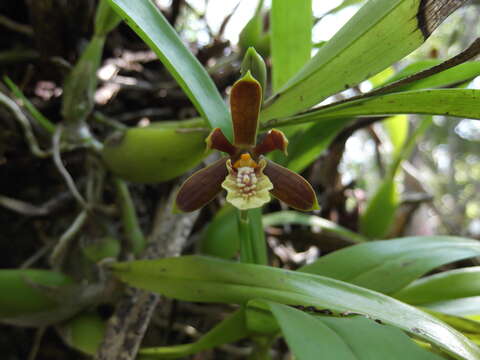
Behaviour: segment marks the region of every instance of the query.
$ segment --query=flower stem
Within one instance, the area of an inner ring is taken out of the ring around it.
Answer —
[[[250,234],[250,223],[248,214],[248,210],[238,210],[237,215],[239,236],[240,240],[240,258],[241,262],[248,263],[255,263],[254,255],[254,251],[252,241]]]
[[[240,244],[240,258],[241,262],[258,264],[263,265],[267,265],[268,263],[267,253],[265,239],[263,231],[261,209],[245,210],[238,210],[237,215]]]

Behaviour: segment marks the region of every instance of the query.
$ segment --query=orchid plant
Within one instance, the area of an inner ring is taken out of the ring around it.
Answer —
[[[260,83],[248,72],[245,76],[240,79],[233,85],[230,96],[230,106],[233,126],[234,138],[233,144],[227,139],[220,128],[214,128],[206,140],[207,149],[214,149],[228,154],[207,167],[196,172],[185,181],[179,190],[176,200],[177,208],[185,212],[193,211],[202,207],[212,200],[223,188],[227,191],[226,200],[241,211],[260,207],[270,201],[270,193],[294,209],[308,211],[318,208],[316,196],[311,186],[303,177],[272,161],[266,159],[264,155],[275,150],[280,150],[287,154],[288,141],[283,132],[275,129],[269,130],[259,143],[256,143],[259,113],[262,101],[262,91]]]

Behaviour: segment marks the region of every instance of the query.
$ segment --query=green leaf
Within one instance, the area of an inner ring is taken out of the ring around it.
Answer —
[[[407,141],[403,143],[401,148],[397,148],[396,153],[390,165],[384,180],[368,203],[367,208],[360,218],[360,232],[365,235],[371,238],[383,238],[388,235],[391,226],[394,221],[397,208],[400,200],[395,177],[399,171],[401,163],[409,157],[420,136],[432,125],[432,117],[424,117],[414,133],[410,135]]]
[[[302,0],[293,2],[289,0],[273,0],[270,14],[271,32],[271,50],[272,72],[272,80],[273,90],[277,91],[307,63],[311,56],[312,46],[312,41],[311,37],[313,23],[312,4],[312,0]]]
[[[271,302],[267,302],[273,314],[277,320],[288,344],[297,359],[302,360],[310,360],[319,359],[319,353],[321,358],[327,359],[346,360],[356,360],[357,358],[352,350],[342,337],[321,321],[299,310],[284,305]]]
[[[315,215],[311,215],[294,211],[281,211],[277,212],[271,213],[263,216],[263,226],[273,226],[287,224],[300,224],[319,228],[324,231],[334,234],[348,241],[359,243],[367,241],[367,239],[362,236],[331,221]]]
[[[95,20],[95,34],[101,36],[105,36],[118,25],[121,21],[121,19],[111,7],[107,0],[100,0],[97,8]]]
[[[261,55],[253,47],[249,47],[245,54],[241,64],[240,71],[242,77],[246,76],[246,74],[250,71],[251,75],[258,81],[261,86],[262,90],[262,101],[263,103],[265,91],[267,87],[267,71],[265,62]]]
[[[407,77],[414,74],[432,67],[440,64],[443,60],[435,59],[429,59],[417,61],[406,66],[401,69],[392,75],[382,83],[377,85],[376,87],[380,87]]]
[[[186,301],[219,302],[244,304],[253,299],[263,299],[288,304],[310,305],[339,312],[348,311],[359,312],[400,328],[436,345],[448,353],[458,358],[475,360],[480,356],[480,350],[464,336],[427,314],[392,298],[370,290],[325,277],[253,264],[245,264],[195,256],[182,257],[111,264],[112,272],[122,280],[134,286]]]
[[[28,99],[21,90],[9,77],[5,75],[3,79],[7,85],[14,95],[16,97],[22,101],[22,105],[27,109],[30,114],[39,124],[41,126],[47,131],[52,134],[55,130],[55,125],[40,112]]]
[[[387,235],[390,228],[394,220],[396,210],[399,203],[399,195],[395,179],[388,178],[382,183],[369,201],[366,209],[360,219],[360,233],[370,238],[375,239],[381,238]]]
[[[399,360],[410,359],[421,360],[434,359],[438,360],[443,359],[419,347],[401,331],[391,326],[378,324],[372,320],[359,316],[348,318],[336,318],[324,316],[313,316],[291,307],[273,302],[266,302],[277,320],[289,346],[299,360],[315,360],[319,358],[319,353],[323,359],[348,360]]]
[[[239,36],[239,47],[245,51],[250,47],[256,47],[260,41],[262,36],[263,18],[262,12],[264,0],[258,0],[257,6],[253,16],[247,23],[240,33]]]
[[[202,234],[200,241],[200,252],[203,254],[218,257],[225,259],[230,259],[236,256],[239,250],[239,237],[237,224],[236,209],[231,204],[226,203],[215,215]]]
[[[475,267],[463,268],[444,272],[423,278],[418,280],[401,290],[393,296],[405,302],[416,305],[446,300],[475,296],[480,296],[480,266]]]
[[[59,323],[70,318],[84,308],[91,305],[93,301],[99,301],[100,285],[75,284],[71,278],[55,271],[32,269],[1,269],[0,274],[0,288],[2,292],[0,299],[0,322],[17,326],[41,327]]]
[[[393,63],[404,57],[423,43],[425,39],[422,29],[429,36],[425,28],[419,29],[418,19],[424,15],[420,0],[369,0],[327,44],[320,48],[317,54],[304,66],[300,72],[267,101],[266,105],[261,115],[263,121],[291,115],[319,103],[329,96],[355,85],[381,71]],[[445,17],[454,10],[445,5],[446,12]],[[438,24],[445,18],[440,15]]]
[[[329,119],[363,116],[379,116],[401,114],[412,114],[443,115],[475,119],[480,119],[480,90],[464,89],[436,89],[434,90],[419,90],[394,93],[355,100],[310,111],[303,114],[269,122],[269,127],[276,127],[315,121],[323,121]]]
[[[75,349],[92,356],[95,355],[104,338],[106,325],[105,320],[95,313],[82,313],[64,323],[59,326],[59,330],[67,344]]]
[[[0,287],[2,290],[2,295],[0,298],[0,318],[12,318],[23,315],[42,312],[56,308],[58,303],[42,291],[41,287],[50,287],[54,288],[73,284],[73,281],[68,277],[60,273],[52,271],[31,269],[17,270],[4,269],[0,271]]]
[[[473,79],[480,74],[480,61],[471,61],[456,66],[426,78],[398,88],[395,90],[396,92],[410,90],[424,89],[429,88],[450,87],[461,84]],[[389,83],[433,66],[438,65],[442,61],[434,60],[426,60],[409,65],[387,81]]]
[[[194,343],[181,345],[160,347],[144,348],[139,351],[139,360],[162,359],[167,359],[180,358],[206,350],[227,343],[234,342],[243,338],[249,334],[245,324],[245,311],[243,307],[234,313],[229,317],[218,324]]]
[[[383,125],[387,132],[393,148],[393,157],[395,157],[401,150],[408,136],[409,124],[408,119],[406,115],[398,115],[389,118],[383,121]]]
[[[229,112],[215,85],[202,66],[183,43],[173,28],[150,0],[140,0],[136,1],[124,0],[108,0],[112,6],[134,31],[148,44],[185,92],[201,115],[206,119],[211,127],[220,127],[226,136],[231,138],[232,132]]]
[[[425,311],[453,327],[454,328],[463,333],[467,336],[471,334],[480,334],[480,322],[478,321],[451,315],[445,314],[428,309],[422,309]]]
[[[356,245],[337,251],[322,257],[312,264],[302,267],[299,271],[327,276],[388,294],[396,293],[416,279],[439,266],[456,261],[480,255],[480,243],[476,240],[456,237],[442,236],[422,236],[418,237],[409,237],[384,241],[375,241],[368,243]]]
[[[329,11],[324,15],[322,17],[335,14],[344,9],[350,6],[355,5],[365,0],[344,0],[342,3]]]
[[[459,316],[476,316],[480,315],[480,296],[472,296],[474,297],[469,297],[431,303],[427,304],[423,304],[422,306],[432,310],[448,314]]]
[[[308,167],[331,143],[335,138],[353,119],[348,118],[336,119],[319,122],[299,129],[293,136],[289,137],[289,145],[288,150],[289,154],[287,157],[281,153],[276,153],[275,161],[287,167],[293,171],[300,173]]]
[[[86,47],[77,63],[67,76],[64,83],[61,112],[64,119],[68,122],[77,124],[85,121],[87,117],[93,109],[94,105],[94,95],[98,82],[96,74],[101,62],[105,37],[103,36],[94,36]]]

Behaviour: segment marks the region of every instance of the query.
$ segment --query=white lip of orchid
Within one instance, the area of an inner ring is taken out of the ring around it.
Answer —
[[[266,165],[266,161],[262,159],[256,168],[249,166],[243,166],[236,168],[233,167],[230,160],[227,160],[226,166],[228,170],[228,174],[221,186],[227,191],[227,196],[226,200],[239,209],[244,210],[260,207],[271,200],[269,192],[273,189],[273,185],[268,177],[262,172]]]
[[[256,186],[257,182],[257,179],[254,168],[247,166],[243,167],[237,169],[238,173],[236,179],[236,184],[243,198],[247,199],[250,197],[255,195]]]

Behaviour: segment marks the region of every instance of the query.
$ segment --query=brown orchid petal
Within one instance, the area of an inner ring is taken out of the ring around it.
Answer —
[[[256,145],[254,149],[253,148],[253,153],[257,156],[270,152],[274,150],[281,150],[285,155],[289,155],[287,153],[288,141],[286,137],[282,131],[274,129],[271,129],[265,136],[260,144]]]
[[[264,170],[264,174],[268,176],[274,187],[271,192],[275,197],[284,202],[291,207],[303,211],[310,211],[318,208],[318,205],[315,193],[310,184],[301,176],[296,173],[285,168],[269,160],[266,167]]]
[[[256,142],[256,137],[258,125],[258,119],[260,107],[262,99],[262,90],[259,82],[252,77],[248,71],[247,74],[235,83],[232,88],[230,96],[230,104],[234,135],[234,145],[242,147],[247,147],[254,146]]]
[[[210,202],[221,190],[221,184],[225,179],[228,173],[225,165],[227,158],[222,158],[210,165],[192,174],[182,185],[178,192],[176,199],[176,204],[178,209],[184,212],[190,212],[198,209]]]
[[[220,128],[214,128],[209,135],[206,140],[207,145],[207,149],[213,149],[228,153],[230,156],[234,156],[237,151],[235,147],[228,140],[223,133]]]

